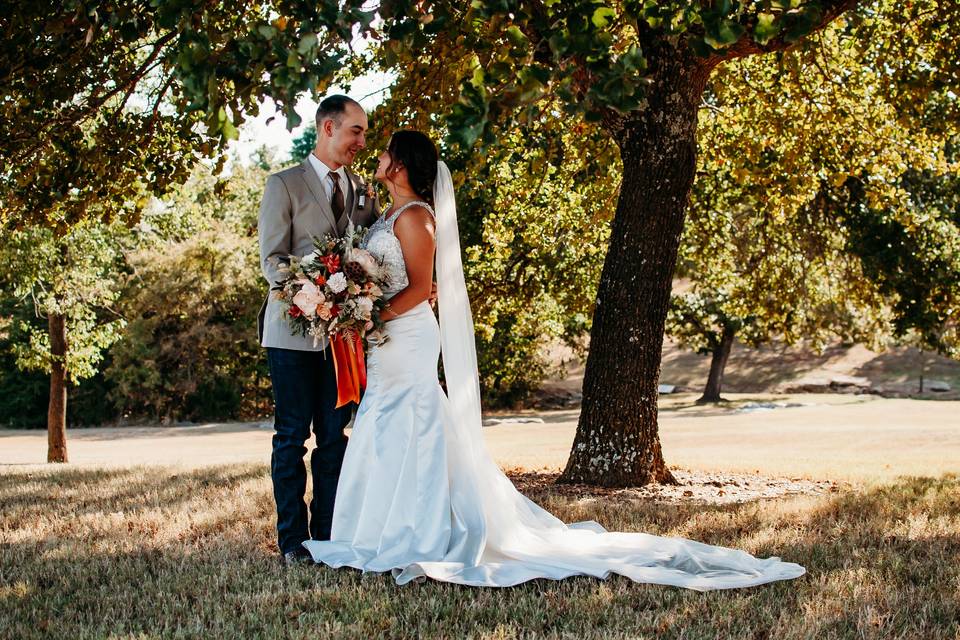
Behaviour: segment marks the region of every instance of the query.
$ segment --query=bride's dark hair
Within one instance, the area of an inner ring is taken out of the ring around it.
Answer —
[[[411,130],[401,130],[394,133],[390,140],[387,151],[391,159],[391,167],[396,163],[400,163],[406,168],[410,185],[416,195],[433,205],[433,189],[437,174],[438,152],[436,147],[429,137],[419,131]]]

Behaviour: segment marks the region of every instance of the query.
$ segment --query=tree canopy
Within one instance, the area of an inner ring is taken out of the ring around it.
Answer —
[[[292,127],[300,123],[293,106],[304,91],[322,92],[325,85],[347,66],[354,29],[366,30],[374,16],[356,1],[315,3],[265,2],[123,2],[87,0],[36,2],[20,0],[6,3],[0,25],[4,43],[0,51],[0,109],[7,133],[0,142],[0,224],[16,226],[33,222],[62,230],[86,218],[135,218],[151,194],[159,196],[172,185],[186,181],[197,157],[220,155],[246,118],[258,112],[264,95],[272,97]]]
[[[682,1],[522,0],[402,0],[368,6],[356,0],[317,3],[159,2],[135,4],[71,1],[60,3],[16,3],[0,24],[6,37],[0,59],[0,105],[16,136],[1,145],[0,194],[6,224],[36,223],[62,231],[86,217],[136,213],[145,195],[186,179],[186,169],[197,155],[217,155],[264,95],[273,97],[291,127],[300,121],[292,108],[303,91],[322,92],[336,78],[348,79],[373,61],[399,73],[390,105],[381,112],[392,125],[415,124],[443,135],[447,157],[462,158],[457,178],[494,176],[509,185],[511,156],[532,130],[551,153],[567,153],[597,132],[603,158],[618,167],[621,184],[610,214],[609,243],[597,283],[580,425],[564,480],[618,485],[670,480],[657,435],[656,397],[662,336],[695,173],[716,171],[730,184],[703,213],[708,225],[737,210],[734,195],[760,208],[758,233],[777,228],[791,248],[803,245],[804,216],[851,220],[854,201],[883,216],[877,231],[923,227],[941,206],[907,206],[906,168],[919,165],[933,185],[950,168],[948,141],[956,124],[958,6],[944,0],[910,2],[837,0]],[[538,200],[533,196],[510,214],[529,217]],[[358,35],[375,42],[365,53],[350,46]],[[556,164],[549,154],[532,153],[529,160]],[[861,255],[863,273],[876,271]]]

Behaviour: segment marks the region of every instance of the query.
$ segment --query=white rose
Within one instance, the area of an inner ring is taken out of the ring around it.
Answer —
[[[324,303],[325,297],[319,288],[313,283],[307,280],[302,280],[297,282],[302,284],[301,288],[293,297],[293,303],[302,310],[307,317],[311,318],[315,315],[317,306]]]
[[[356,300],[356,310],[355,317],[358,319],[367,320],[370,318],[373,307],[373,302],[370,298],[362,297]]]
[[[347,286],[347,280],[342,271],[334,274],[327,280],[326,285],[330,288],[333,293],[337,294],[343,291]]]

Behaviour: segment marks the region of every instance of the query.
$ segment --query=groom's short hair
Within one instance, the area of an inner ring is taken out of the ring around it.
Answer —
[[[337,127],[341,126],[343,116],[348,105],[352,104],[362,108],[360,104],[355,100],[347,96],[338,94],[329,96],[323,99],[320,103],[317,110],[315,119],[317,129],[320,129],[323,121],[327,119],[333,119]]]

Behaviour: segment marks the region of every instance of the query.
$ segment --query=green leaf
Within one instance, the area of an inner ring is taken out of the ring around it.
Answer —
[[[308,33],[301,38],[297,47],[297,51],[301,54],[305,54],[313,48],[315,47],[318,41],[316,34],[312,33]]]
[[[508,28],[505,32],[507,38],[515,47],[523,47],[528,45],[529,43],[528,39],[518,27],[514,25]]]
[[[545,86],[532,75],[525,78],[521,87],[520,98],[521,102],[530,102],[540,97],[544,92]]]
[[[221,128],[222,134],[226,139],[230,140],[234,140],[238,139],[239,135],[238,129],[234,125],[230,120],[227,120],[221,124]]]
[[[627,52],[622,55],[619,59],[620,65],[627,71],[644,71],[647,65],[646,60],[641,49],[635,45],[631,45]]]
[[[729,20],[724,20],[712,25],[705,25],[706,31],[704,38],[705,42],[715,49],[723,49],[737,42],[741,36],[745,33],[745,28],[737,22]]]
[[[303,119],[295,112],[297,111],[291,109],[287,111],[286,116],[286,127],[289,132],[294,129],[300,125]]]
[[[469,82],[475,88],[480,91],[483,91],[485,88],[485,75],[484,71],[482,67],[478,65],[474,69]]]
[[[548,41],[551,49],[555,56],[561,56],[569,50],[570,45],[569,34],[565,32],[557,32],[550,36]]]
[[[761,45],[765,45],[778,34],[780,30],[780,26],[775,15],[768,13],[759,13],[758,20],[753,32],[754,40]]]
[[[595,10],[591,18],[592,24],[598,29],[603,29],[609,26],[616,17],[616,13],[612,8],[606,7],[600,7]]]

